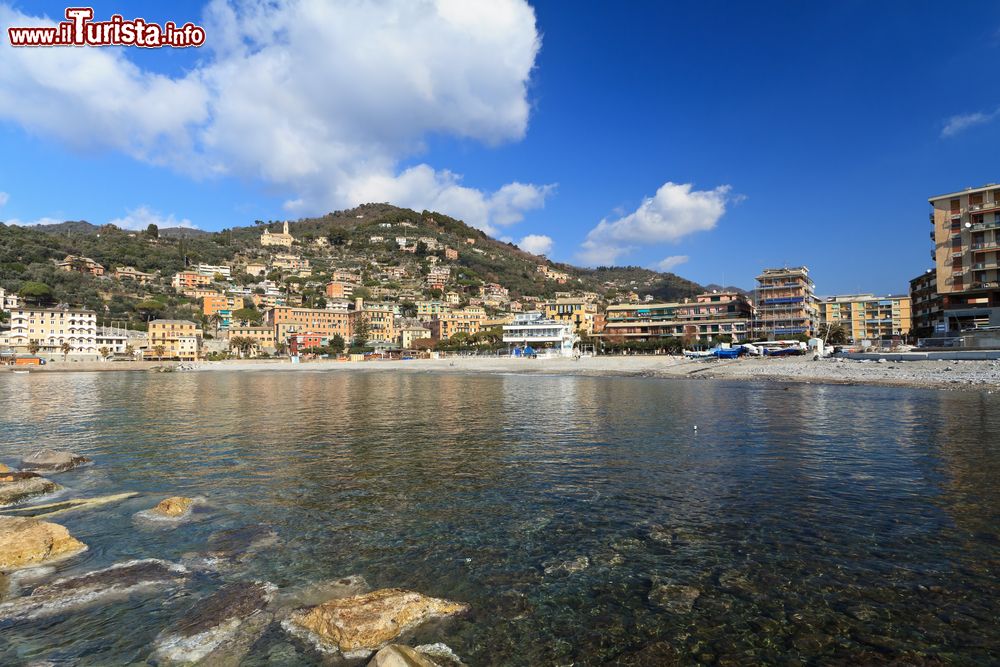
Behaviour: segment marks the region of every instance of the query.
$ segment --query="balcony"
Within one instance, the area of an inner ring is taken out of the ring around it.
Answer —
[[[971,226],[971,231],[981,231],[1000,228],[1000,222],[993,221],[995,222],[988,222],[978,223]]]
[[[990,202],[985,202],[978,204],[971,204],[968,208],[969,213],[976,213],[986,211],[994,210],[1000,207],[1000,201],[994,201]]]
[[[935,241],[935,230],[931,230],[929,234],[929,237],[931,241]]]
[[[984,252],[995,251],[1000,249],[1000,244],[994,241],[992,242],[972,243],[971,248],[972,252]]]
[[[994,270],[1000,268],[1000,263],[992,262],[994,263],[977,263],[972,265],[971,269],[974,271],[981,271]]]

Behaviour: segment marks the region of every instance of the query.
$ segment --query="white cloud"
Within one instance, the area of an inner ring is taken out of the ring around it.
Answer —
[[[400,163],[423,152],[427,136],[444,135],[494,145],[523,138],[531,110],[526,91],[540,45],[534,12],[525,0],[396,0],[331,3],[319,0],[234,3],[212,0],[203,17],[209,39],[202,62],[181,76],[170,77],[144,69],[128,59],[128,49],[15,49],[0,41],[0,119],[10,120],[39,135],[54,138],[77,150],[110,149],[200,177],[229,174],[261,180],[288,196],[287,209],[309,215],[368,201],[390,201],[419,208],[435,208],[488,230],[519,221],[525,211],[541,207],[552,186],[510,183],[491,193],[460,184],[459,175],[423,164],[401,171]],[[0,24],[39,25],[44,22],[0,4]]]
[[[9,200],[9,194],[5,192],[0,192],[0,207],[4,206]]]
[[[43,225],[56,224],[64,222],[64,220],[48,217],[43,217],[29,221],[23,221],[15,218],[7,220],[6,223],[10,225],[14,225],[23,227]]]
[[[179,227],[198,229],[189,219],[185,218],[178,220],[172,213],[166,216],[145,206],[141,206],[136,208],[128,210],[125,216],[111,220],[107,222],[122,229],[135,230],[145,230],[149,224],[155,224],[159,229]]]
[[[946,138],[954,136],[969,128],[990,123],[1000,115],[1000,108],[990,113],[977,112],[965,114],[954,115],[947,119],[941,132],[941,136]]]
[[[545,235],[529,234],[522,238],[516,245],[525,251],[537,255],[548,255],[553,247],[553,239]]]
[[[675,255],[673,256],[669,256],[660,261],[656,266],[658,271],[665,272],[669,272],[678,266],[689,261],[689,256],[685,255]]]
[[[637,247],[674,242],[694,233],[713,229],[726,210],[727,204],[738,199],[730,196],[730,185],[723,185],[707,191],[694,191],[691,184],[679,184],[668,181],[658,189],[654,196],[645,198],[636,211],[612,221],[603,220],[589,232],[578,255],[581,260],[590,265],[610,265]]]

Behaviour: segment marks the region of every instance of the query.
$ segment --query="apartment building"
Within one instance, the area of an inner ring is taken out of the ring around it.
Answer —
[[[935,269],[930,269],[910,280],[910,291],[912,324],[911,331],[915,338],[929,338],[945,332],[942,309],[942,300],[937,291],[937,273]]]
[[[764,269],[757,279],[755,303],[757,311],[754,321],[754,336],[771,340],[786,338],[801,334],[813,336],[818,327],[819,311],[814,291],[814,285],[806,266]]]
[[[326,296],[332,298],[352,298],[354,287],[352,284],[339,281],[332,281],[326,284],[325,289]]]
[[[147,344],[144,352],[146,359],[167,359],[185,361],[196,361],[200,359],[202,336],[202,331],[196,323],[186,320],[178,320],[159,319],[148,322],[147,332]]]
[[[4,288],[0,287],[0,311],[10,311],[20,307],[20,297],[15,293],[6,291]]]
[[[174,289],[180,291],[202,287],[206,287],[212,285],[214,281],[214,277],[210,275],[203,275],[195,271],[183,271],[174,275],[171,280],[171,284]]]
[[[10,311],[10,330],[8,338],[10,344],[16,351],[25,353],[32,352],[37,345],[36,354],[47,359],[88,361],[97,360],[98,356],[96,312],[90,310],[66,307],[52,308],[37,308],[20,306]],[[68,346],[64,351],[64,345]]]
[[[231,277],[231,268],[226,265],[212,265],[203,263],[199,263],[192,267],[192,270],[200,275],[213,277],[217,274],[221,275],[224,279],[229,280]]]
[[[930,213],[932,249],[931,256],[935,263],[937,292],[941,298],[943,323],[946,331],[955,332],[987,326],[1000,326],[1000,185],[991,184],[984,186],[932,197],[928,200],[932,208]]]
[[[444,311],[433,316],[429,323],[432,340],[447,340],[457,333],[465,333],[470,335],[480,332],[482,324],[486,319],[485,310],[480,307],[471,307],[459,310]]]
[[[143,285],[150,283],[155,278],[154,274],[140,271],[131,266],[125,266],[121,267],[116,267],[114,271],[114,276],[120,280],[131,280]]]
[[[76,272],[88,274],[99,277],[105,275],[105,269],[101,264],[90,258],[71,255],[67,255],[62,261],[57,263],[57,267],[61,270],[69,272]]]
[[[545,319],[572,324],[575,332],[581,334],[592,335],[594,328],[594,321],[598,310],[595,302],[579,297],[563,297],[544,303],[542,307]]]
[[[746,296],[737,292],[714,292],[697,295],[692,301],[668,303],[633,303],[608,306],[596,336],[611,340],[648,340],[671,337],[681,339],[685,345],[708,345],[719,339],[728,337],[732,342],[746,342],[751,336],[751,327],[753,308]]]
[[[210,317],[221,311],[228,311],[230,312],[244,308],[244,298],[240,296],[213,294],[215,295],[205,296],[203,300],[203,315]]]
[[[449,310],[448,305],[438,300],[420,300],[415,302],[417,313],[417,318],[422,321],[428,322],[434,317]]]
[[[427,339],[431,339],[431,330],[420,324],[409,324],[404,326],[400,327],[400,345],[402,349],[412,349],[416,340]]]
[[[273,327],[265,326],[242,326],[234,325],[229,328],[229,339],[230,343],[236,338],[240,337],[253,339],[256,343],[256,349],[272,352],[276,349],[275,331]]]
[[[319,334],[328,339],[335,335],[340,335],[346,340],[350,338],[352,330],[349,313],[323,309],[317,309],[289,306],[276,306],[266,310],[264,318],[264,324],[274,329],[276,343],[287,343],[289,335],[295,333],[314,333]]]
[[[399,337],[399,329],[396,324],[396,312],[392,307],[380,305],[365,305],[359,298],[355,309],[351,314],[354,329],[359,318],[363,318],[368,326],[368,342],[382,342],[395,343]]]
[[[274,256],[271,265],[274,268],[297,272],[302,271],[306,271],[310,269],[310,261],[306,258],[301,257],[293,254],[279,253]]]
[[[828,297],[820,302],[821,314],[821,321],[827,325],[840,324],[845,330],[852,343],[858,343],[864,340],[873,341],[900,339],[910,334],[911,326],[911,300],[909,296],[889,296],[881,297],[870,294],[857,294],[855,295],[841,295]]]

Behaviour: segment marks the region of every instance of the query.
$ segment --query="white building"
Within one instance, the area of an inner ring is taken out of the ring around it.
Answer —
[[[18,295],[11,292],[7,292],[4,288],[0,288],[0,310],[5,311],[10,311],[15,309],[20,305],[20,301]]]
[[[98,356],[96,313],[90,310],[65,307],[48,309],[22,306],[10,312],[10,329],[9,340],[12,347],[19,352],[30,353],[29,346],[33,343],[38,346],[38,355],[51,360],[65,360],[88,361],[97,360]],[[64,343],[69,345],[64,354]]]
[[[193,270],[200,275],[205,276],[214,276],[216,274],[220,274],[228,281],[231,277],[231,267],[224,265],[212,265],[200,263],[194,266]]]
[[[503,342],[512,346],[512,354],[519,355],[529,348],[536,352],[546,353],[566,357],[573,356],[574,345],[580,340],[571,323],[547,319],[538,311],[517,314],[510,324],[503,325]]]

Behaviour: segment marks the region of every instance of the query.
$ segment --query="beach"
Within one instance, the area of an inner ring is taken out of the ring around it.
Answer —
[[[747,358],[735,360],[704,360],[662,355],[584,357],[578,360],[570,358],[451,357],[436,359],[350,361],[316,360],[293,364],[286,359],[239,360],[188,362],[133,362],[51,363],[42,367],[31,367],[30,372],[178,371],[189,372],[233,371],[387,371],[409,373],[419,372],[591,376],[603,377],[624,376],[708,380],[712,379],[915,387],[920,388],[989,390],[1000,387],[1000,361],[864,361],[834,358],[815,360],[808,357],[778,358]]]

